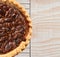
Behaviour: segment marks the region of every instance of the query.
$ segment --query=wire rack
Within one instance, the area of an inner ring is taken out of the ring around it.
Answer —
[[[16,1],[21,3],[19,4],[22,4],[30,15],[31,17],[31,0],[18,0]],[[23,52],[17,55],[16,57],[31,57],[31,40],[30,43]]]

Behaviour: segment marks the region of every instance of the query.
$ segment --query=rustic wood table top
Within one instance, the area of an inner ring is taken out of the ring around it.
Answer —
[[[31,17],[33,25],[33,31],[31,41],[31,57],[60,57],[60,0],[31,0]],[[29,46],[25,49],[27,50],[25,50],[20,54],[15,57],[21,57],[19,56],[24,57],[29,57],[29,54],[25,53],[30,51],[27,51],[30,49],[28,48]],[[29,0],[22,0],[22,2],[25,1],[29,2],[27,1]],[[16,0],[19,1],[20,3],[20,0]]]

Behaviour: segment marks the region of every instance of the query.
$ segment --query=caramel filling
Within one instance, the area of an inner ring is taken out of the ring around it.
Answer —
[[[27,35],[29,30],[28,25],[28,20],[27,22],[26,18],[22,12],[14,6],[11,6],[5,3],[0,3],[0,54],[4,54],[9,52],[18,47],[19,45],[22,41],[26,41],[26,39],[25,35]]]

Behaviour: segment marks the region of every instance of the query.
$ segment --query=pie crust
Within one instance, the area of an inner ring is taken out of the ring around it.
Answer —
[[[31,37],[32,31],[32,25],[31,20],[29,15],[26,11],[23,6],[18,3],[14,0],[0,0],[0,2],[4,3],[4,2],[9,4],[13,4],[15,6],[21,11],[22,11],[24,15],[25,15],[28,22],[29,22],[28,26],[29,24],[29,31],[27,36],[26,37],[26,41],[24,42],[22,41],[19,45],[18,47],[11,51],[5,54],[0,54],[0,57],[12,57],[16,55],[20,52],[25,49],[25,48],[29,42]]]

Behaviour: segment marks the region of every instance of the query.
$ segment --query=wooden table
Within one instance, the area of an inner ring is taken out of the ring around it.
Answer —
[[[33,26],[33,33],[31,41],[31,57],[60,57],[60,0],[31,0],[31,15]],[[26,52],[28,51],[26,47],[26,50],[25,50],[22,52],[23,53],[16,56],[17,57],[29,57],[28,53],[27,55],[24,53],[23,52],[27,51]],[[21,0],[24,1],[29,1],[27,0]],[[19,1],[20,3],[20,0],[16,0]]]

